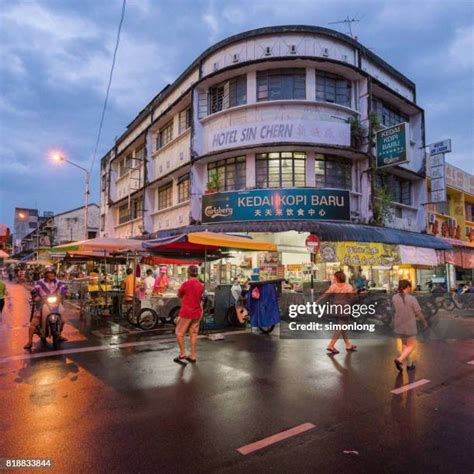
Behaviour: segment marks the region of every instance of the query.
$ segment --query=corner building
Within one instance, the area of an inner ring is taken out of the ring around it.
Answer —
[[[416,85],[372,52],[350,37],[329,29],[310,26],[279,26],[253,30],[230,37],[209,48],[190,65],[173,84],[167,86],[139,113],[113,147],[102,159],[101,235],[124,237],[143,235],[157,237],[194,230],[247,233],[279,243],[280,256],[255,256],[249,265],[265,268],[271,273],[301,278],[310,259],[304,244],[307,233],[315,233],[324,241],[361,243],[365,248],[346,250],[354,255],[376,253],[368,244],[389,245],[401,244],[433,250],[439,247],[438,239],[426,235],[426,204],[424,112],[416,103]],[[386,168],[375,181],[391,190],[391,217],[383,227],[372,227],[371,188],[368,133],[375,117],[382,128],[408,122],[408,162]],[[359,256],[350,266],[367,264],[372,279],[382,286],[382,280],[395,278],[393,259],[366,260]],[[324,279],[334,267],[342,265],[340,252],[330,248],[321,254],[320,277]],[[379,247],[377,252],[386,257],[390,252]],[[238,272],[242,264],[237,264],[230,272]],[[409,265],[417,265],[418,257]]]

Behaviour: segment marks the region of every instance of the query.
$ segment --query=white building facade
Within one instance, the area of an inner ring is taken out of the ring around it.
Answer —
[[[102,159],[101,178],[100,235],[112,237],[160,236],[190,228],[240,232],[317,231],[323,222],[364,225],[373,224],[371,188],[371,133],[375,121],[383,128],[404,122],[408,123],[408,162],[385,169],[374,181],[390,188],[392,218],[384,222],[386,226],[419,233],[426,231],[426,204],[424,120],[423,110],[417,105],[415,84],[376,55],[348,36],[323,28],[307,26],[277,26],[248,31],[226,39],[208,49],[171,85],[167,86],[140,112],[114,146]],[[306,207],[278,210],[258,206],[262,197],[277,196],[297,204],[296,197],[302,189],[308,201]],[[308,203],[315,203],[314,194],[334,205],[334,209],[312,208]],[[337,214],[336,201],[344,199],[344,212]],[[249,202],[253,209],[228,209]]]

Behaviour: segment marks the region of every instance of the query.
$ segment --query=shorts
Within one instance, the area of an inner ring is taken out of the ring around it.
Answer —
[[[178,336],[184,336],[187,332],[190,335],[197,335],[199,332],[199,328],[201,319],[190,319],[179,317],[176,324],[175,334]]]

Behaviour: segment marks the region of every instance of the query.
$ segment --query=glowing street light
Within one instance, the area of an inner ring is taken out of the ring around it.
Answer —
[[[88,203],[90,191],[89,190],[90,176],[90,172],[86,169],[79,165],[65,158],[63,154],[57,151],[53,151],[51,154],[51,159],[57,163],[61,162],[65,162],[82,170],[85,174],[85,191],[84,195],[85,205],[84,215],[85,237],[84,237],[87,241],[88,237]]]

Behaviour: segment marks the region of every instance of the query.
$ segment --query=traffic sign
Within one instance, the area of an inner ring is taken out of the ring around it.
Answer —
[[[442,141],[440,141],[429,145],[428,144],[429,148],[430,155],[434,155],[447,153],[451,152],[451,139],[447,139]]]
[[[305,243],[306,247],[309,253],[316,253],[319,251],[320,245],[320,240],[318,236],[314,234],[311,234],[306,238]]]

